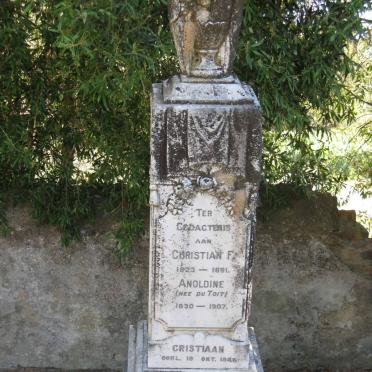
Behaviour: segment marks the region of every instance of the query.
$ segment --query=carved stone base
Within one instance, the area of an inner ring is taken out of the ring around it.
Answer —
[[[149,369],[147,366],[147,347],[148,343],[147,330],[147,321],[140,321],[135,328],[135,326],[130,326],[129,333],[128,356],[128,362],[127,366],[124,366],[123,372],[200,372],[202,369]],[[263,369],[261,361],[257,342],[254,329],[250,327],[249,330],[249,341],[251,345],[249,359],[249,366],[245,369],[203,369],[205,371],[216,372],[263,372]]]
[[[233,75],[224,78],[207,80],[186,77],[181,75],[182,76],[174,76],[163,83],[164,103],[213,104],[222,104],[226,103],[233,104],[250,104],[257,103],[255,95],[249,86],[241,83],[239,79]]]

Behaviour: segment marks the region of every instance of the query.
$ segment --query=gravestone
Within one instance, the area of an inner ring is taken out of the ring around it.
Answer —
[[[258,371],[262,369],[253,329],[247,327],[250,309],[252,256],[255,239],[256,205],[259,184],[262,146],[259,102],[251,88],[240,81],[232,72],[232,64],[242,16],[243,0],[169,0],[169,17],[182,73],[162,83],[153,85],[151,105],[151,148],[150,193],[151,220],[150,233],[150,286],[148,322],[141,322],[130,330],[127,372],[202,370]]]

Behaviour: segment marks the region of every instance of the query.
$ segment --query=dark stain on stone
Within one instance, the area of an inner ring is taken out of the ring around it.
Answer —
[[[361,257],[364,259],[371,261],[372,261],[372,249],[368,251],[366,251],[361,253]]]

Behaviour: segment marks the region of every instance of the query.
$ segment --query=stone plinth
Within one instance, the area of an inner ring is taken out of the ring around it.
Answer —
[[[253,91],[234,76],[208,80],[179,76],[153,86],[152,99],[150,191],[151,222],[150,231],[150,276],[149,317],[145,335],[141,336],[141,327],[137,329],[137,339],[145,337],[145,341],[136,343],[138,370],[211,370],[254,371],[253,348],[248,330],[248,318],[250,310],[252,257],[255,238],[256,204],[260,176],[261,142],[260,108]]]
[[[147,322],[143,321],[138,323],[136,327],[131,326],[129,332],[128,363],[124,368],[122,372],[167,372],[165,371],[174,372],[200,372],[200,369],[157,369],[150,369],[147,367],[148,351],[147,347],[148,343],[148,337]],[[252,372],[263,372],[263,369],[255,334],[254,329],[250,327],[249,330],[249,341],[250,345],[248,358],[249,362],[248,368],[245,371]],[[227,369],[204,369],[202,370],[213,372],[235,372],[241,370]]]

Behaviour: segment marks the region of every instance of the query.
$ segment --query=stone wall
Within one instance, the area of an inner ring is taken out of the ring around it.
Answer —
[[[146,238],[125,266],[121,267],[112,255],[115,242],[110,233],[113,222],[104,218],[82,229],[83,241],[68,248],[61,247],[57,231],[53,227],[37,226],[29,216],[27,209],[18,207],[9,211],[10,235],[0,239],[0,368],[34,367],[40,368],[89,369],[120,369],[126,358],[128,326],[146,317],[148,277]],[[251,324],[255,326],[266,371],[313,370],[321,368],[359,370],[372,369],[372,246],[363,229],[354,222],[352,213],[338,213],[335,200],[325,195],[319,195],[311,201],[296,200],[291,207],[274,212],[258,226],[258,242],[254,273],[254,285]]]
[[[259,240],[256,258],[253,301],[251,322],[255,325],[264,363],[269,370],[313,369],[321,368],[335,370],[352,370],[372,368],[372,239],[367,239],[368,233],[359,225],[352,221],[346,221],[338,216],[335,199],[325,196],[321,196],[309,202],[301,201],[295,202],[292,208],[279,211],[273,215],[269,222],[260,226],[258,233]],[[352,237],[357,240],[346,240],[345,236]]]
[[[29,218],[27,210],[18,208],[10,211],[9,219],[12,229],[10,236],[0,240],[0,368],[27,367],[51,367],[68,369],[79,369],[120,368],[126,357],[127,331],[130,324],[146,317],[147,297],[147,269],[145,261],[140,257],[134,259],[124,268],[120,267],[112,256],[115,243],[109,234],[111,224],[102,220],[84,229],[82,242],[68,248],[60,247],[58,231],[49,227],[39,227]]]

